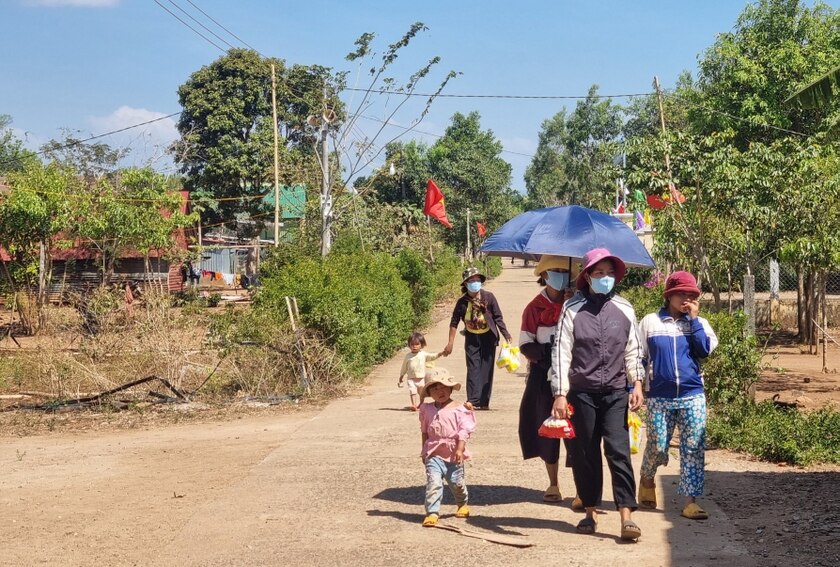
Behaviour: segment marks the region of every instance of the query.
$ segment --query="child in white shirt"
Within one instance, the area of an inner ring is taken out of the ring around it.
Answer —
[[[418,332],[412,333],[407,342],[410,352],[406,354],[401,368],[398,382],[398,386],[402,387],[403,383],[407,383],[408,388],[410,395],[410,407],[411,411],[417,411],[419,401],[418,390],[424,386],[424,381],[427,366],[432,366],[430,363],[438,358],[441,354],[432,354],[423,350],[427,344],[424,335]]]

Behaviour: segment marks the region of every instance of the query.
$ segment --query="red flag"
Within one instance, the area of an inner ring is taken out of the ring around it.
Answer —
[[[485,236],[486,232],[486,228],[482,223],[478,222],[476,222],[476,226],[477,232],[479,237],[482,238]]]
[[[425,205],[423,211],[424,214],[430,216],[448,228],[453,228],[446,215],[443,194],[433,180],[429,179],[427,185],[427,189],[425,201]]]

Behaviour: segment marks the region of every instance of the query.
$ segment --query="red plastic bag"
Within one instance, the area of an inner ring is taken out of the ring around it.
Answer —
[[[576,436],[570,420],[566,419],[557,419],[553,417],[550,417],[543,422],[538,431],[539,435],[547,438],[568,439],[572,439]]]

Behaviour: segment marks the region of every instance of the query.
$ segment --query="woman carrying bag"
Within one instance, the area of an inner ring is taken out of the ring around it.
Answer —
[[[475,409],[485,410],[489,409],[495,363],[495,356],[500,334],[508,344],[511,338],[504,321],[498,302],[493,294],[483,289],[486,276],[475,267],[468,267],[462,274],[462,295],[456,302],[450,323],[449,341],[442,353],[446,357],[452,352],[455,336],[459,325],[462,320],[465,326],[465,351],[467,370],[467,399]]]

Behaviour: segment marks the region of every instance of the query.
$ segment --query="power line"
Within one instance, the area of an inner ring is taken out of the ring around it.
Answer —
[[[663,96],[667,97],[709,112],[722,115],[734,120],[747,123],[753,126],[757,126],[803,137],[808,137],[808,135],[804,133],[768,124],[764,124],[756,123],[746,118],[741,117],[722,111],[702,105],[673,94],[668,94],[663,92]]]
[[[187,0],[187,2],[197,9],[200,12],[218,26],[240,42],[250,49],[259,53],[259,51],[251,46],[250,45],[213,18],[193,2],[191,0]]]
[[[182,8],[173,0],[168,0],[170,4],[171,4],[183,13],[189,18],[196,23],[205,30],[211,34],[232,49],[236,47],[210,29],[186,11]]]
[[[167,12],[187,27],[206,41],[224,53],[226,50],[221,47],[197,30],[191,26],[177,15],[167,8],[161,2],[157,0],[153,0],[158,6]]]
[[[400,95],[410,97],[422,97],[427,98],[431,97],[450,98],[500,99],[550,100],[577,100],[590,98],[589,95],[491,95],[465,94],[446,94],[442,93],[438,94],[428,93],[409,93],[396,90],[390,90],[384,89],[375,91],[381,94],[389,94]],[[603,95],[599,94],[592,98],[628,98],[648,96],[655,94],[651,92],[645,93],[636,93],[609,95]],[[358,92],[368,92],[370,89],[354,88],[348,87],[344,90]]]
[[[392,126],[398,128],[402,129],[405,131],[410,131],[434,137],[439,139],[444,137],[443,135],[419,130],[413,127],[407,127],[395,123],[364,115],[360,115],[360,117],[369,120]],[[501,152],[531,158],[536,157],[532,154],[529,154],[502,149]]]
[[[44,150],[36,152],[31,152],[37,155],[44,155],[51,152],[58,151],[72,147],[97,139],[119,133],[136,128],[174,117],[180,115],[181,111],[173,113],[136,124],[89,137],[81,140],[75,140],[71,142]],[[15,157],[0,163],[0,168],[13,163],[22,161],[23,157]]]

